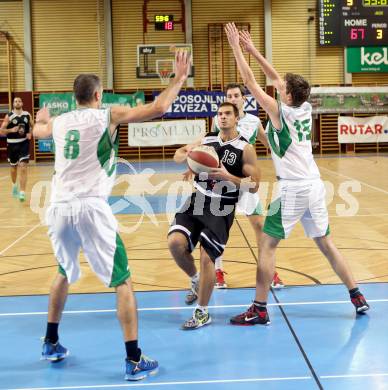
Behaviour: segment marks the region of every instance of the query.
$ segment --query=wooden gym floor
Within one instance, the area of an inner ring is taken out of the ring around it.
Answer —
[[[388,282],[388,154],[358,156],[325,156],[316,158],[323,180],[327,183],[331,232],[335,242],[350,263],[358,282]],[[168,161],[158,162],[134,162],[133,166],[139,174],[129,176],[124,174],[118,176],[119,182],[113,191],[113,202],[125,195],[141,196],[144,189],[146,198],[157,202],[151,202],[155,215],[150,218],[146,215],[142,216],[130,205],[116,215],[123,229],[121,235],[127,249],[134,286],[137,291],[185,289],[188,284],[187,279],[174,263],[167,248],[166,235],[172,214],[165,211],[161,204],[165,204],[166,194],[177,192],[170,186],[180,180],[183,167],[179,167]],[[26,203],[21,203],[12,197],[8,165],[0,165],[0,193],[2,201],[0,208],[0,296],[46,294],[56,271],[56,264],[47,234],[47,230],[36,211],[39,206],[30,204],[32,186],[37,191],[49,183],[53,170],[53,164],[30,164]],[[339,280],[312,241],[305,237],[302,228],[299,224],[289,239],[281,242],[277,255],[277,269],[286,285],[336,284]],[[224,255],[224,265],[228,286],[232,288],[254,287],[257,248],[253,232],[246,217],[239,214],[232,228],[229,242]],[[71,287],[71,292],[101,292],[108,291],[92,273],[81,253],[83,278]],[[261,197],[265,205],[269,202],[275,180],[271,159],[259,159],[259,164],[262,172]],[[43,216],[44,194],[41,195],[39,209]],[[198,248],[193,255],[198,259]]]

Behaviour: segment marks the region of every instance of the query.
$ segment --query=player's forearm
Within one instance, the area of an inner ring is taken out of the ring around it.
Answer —
[[[33,135],[34,137],[39,139],[40,138],[42,139],[51,137],[52,135],[51,131],[49,128],[49,124],[42,122],[36,122],[33,128]]]
[[[244,84],[248,86],[250,83],[255,82],[255,80],[254,75],[245,58],[241,50],[240,46],[233,46],[232,48],[240,74],[243,80]]]
[[[268,78],[274,81],[281,81],[281,77],[280,76],[275,69],[259,51],[255,48],[251,51],[251,54],[256,60],[258,62],[264,73]]]
[[[180,79],[174,78],[170,83],[168,87],[160,94],[154,102],[156,109],[163,115],[169,108],[176,98],[186,79],[181,77]]]
[[[14,133],[15,132],[15,128],[18,126],[8,129],[6,128],[1,128],[0,130],[0,134],[5,136],[11,133]]]

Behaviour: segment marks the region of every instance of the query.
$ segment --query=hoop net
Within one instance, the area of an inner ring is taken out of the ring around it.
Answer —
[[[170,60],[157,60],[156,62],[157,68],[156,70],[159,77],[162,85],[166,85],[169,83],[170,79],[174,72],[174,61]]]

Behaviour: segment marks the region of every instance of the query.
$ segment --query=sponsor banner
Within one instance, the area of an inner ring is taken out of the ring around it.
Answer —
[[[181,91],[166,113],[162,118],[180,118],[184,117],[191,118],[212,117],[216,115],[218,107],[221,103],[225,101],[225,94],[221,91],[211,91],[199,90],[197,91]],[[255,99],[250,95],[246,95],[246,101],[244,109],[247,112],[258,116],[258,105]],[[152,96],[156,98],[161,92],[155,91]]]
[[[339,116],[338,119],[338,143],[375,143],[388,142],[388,116],[375,116],[366,118],[362,118]]]
[[[53,140],[51,139],[42,139],[38,140],[38,151],[41,152],[54,152],[53,144]]]
[[[131,106],[134,107],[145,103],[145,97],[143,91],[139,91],[133,94],[119,94],[107,93],[103,93],[102,103],[102,107],[109,107],[113,105]]]
[[[317,114],[324,113],[373,113],[388,112],[388,87],[321,87],[317,88],[312,88],[309,100],[313,108],[313,113]]]
[[[66,112],[76,109],[76,102],[73,93],[69,92],[70,93],[58,93],[40,94],[39,99],[39,106],[43,107],[47,106],[51,116],[57,116]],[[134,107],[145,103],[144,91],[139,91],[133,94],[123,94],[103,93],[102,103],[102,107],[109,107],[113,105],[121,105]],[[38,140],[38,152],[54,152],[52,139]]]
[[[39,99],[39,105],[42,109],[42,107],[48,107],[51,116],[57,116],[61,114],[72,110],[76,108],[76,105],[73,93],[69,92],[70,93],[58,93],[40,94]]]
[[[193,143],[201,137],[205,135],[206,131],[206,120],[177,120],[175,121],[147,122],[141,123],[130,123],[128,126],[128,146],[157,146],[176,145]]]
[[[51,116],[57,116],[63,113],[76,109],[76,102],[73,93],[68,93],[60,93],[40,94],[39,101],[40,107],[48,106]],[[108,107],[114,105],[137,106],[145,103],[144,91],[139,91],[133,94],[125,94],[103,93],[102,102],[102,107]]]
[[[388,72],[388,46],[383,46],[379,47],[348,47],[346,51],[347,61],[347,72],[352,73],[365,72],[369,72],[373,73],[378,72]]]

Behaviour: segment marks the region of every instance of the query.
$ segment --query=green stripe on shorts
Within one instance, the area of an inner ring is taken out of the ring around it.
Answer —
[[[111,280],[110,287],[115,287],[121,284],[130,277],[130,272],[128,268],[128,260],[125,248],[123,243],[118,233],[116,233],[116,248],[114,256],[114,263]]]
[[[273,202],[269,205],[268,210],[267,216],[265,220],[263,231],[270,236],[276,238],[281,239],[285,239],[285,234],[284,229],[282,224],[281,203],[281,199],[279,198]]]
[[[58,264],[58,272],[62,275],[67,278],[67,277],[66,273],[62,266]]]

